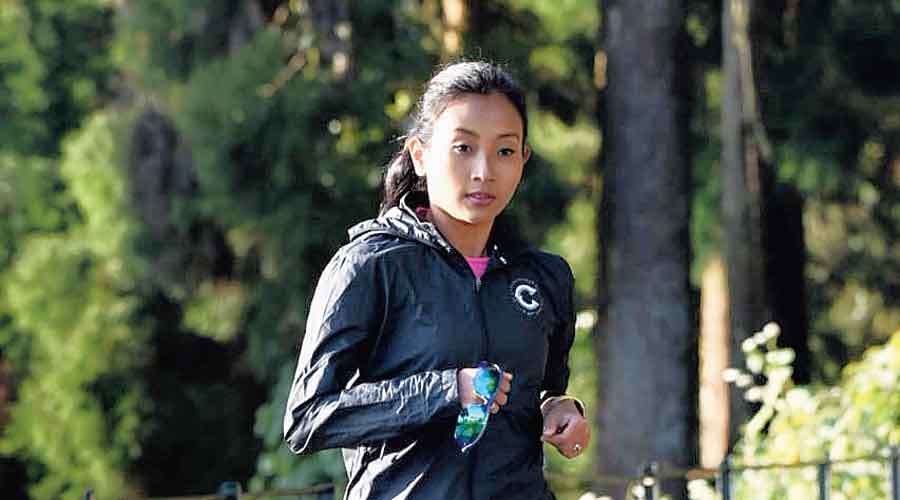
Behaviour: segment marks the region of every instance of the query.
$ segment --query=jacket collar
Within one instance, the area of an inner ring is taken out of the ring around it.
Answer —
[[[351,240],[373,233],[388,233],[407,239],[417,241],[449,253],[457,252],[432,222],[420,220],[416,213],[416,208],[429,206],[428,193],[421,191],[414,191],[403,196],[398,206],[393,207],[377,218],[362,222],[352,227],[348,232]],[[512,226],[504,217],[500,216],[495,221],[487,245],[487,254],[504,264],[530,249],[529,245],[518,236]]]

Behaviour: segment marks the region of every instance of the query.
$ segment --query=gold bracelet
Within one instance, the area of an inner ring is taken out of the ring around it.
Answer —
[[[583,417],[586,415],[585,406],[583,402],[579,399],[573,396],[565,395],[560,396],[555,396],[548,398],[541,404],[540,409],[543,415],[545,410],[545,406],[553,400],[553,407],[564,401],[569,400],[573,401],[576,408]]]

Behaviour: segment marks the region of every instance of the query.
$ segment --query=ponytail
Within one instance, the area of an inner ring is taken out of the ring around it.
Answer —
[[[416,174],[411,154],[405,143],[403,148],[396,154],[385,170],[384,179],[384,197],[380,209],[382,215],[391,208],[399,205],[400,201],[407,193],[415,191],[426,191],[425,179]]]

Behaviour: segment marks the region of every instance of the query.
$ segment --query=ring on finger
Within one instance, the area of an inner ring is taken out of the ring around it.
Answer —
[[[580,454],[583,449],[582,445],[579,443],[575,443],[573,446],[573,451],[575,455]]]

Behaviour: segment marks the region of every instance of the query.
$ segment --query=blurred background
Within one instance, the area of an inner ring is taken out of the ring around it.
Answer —
[[[230,479],[255,492],[347,481],[338,451],[297,458],[281,442],[281,422],[312,290],[321,268],[346,238],[345,228],[377,213],[381,177],[411,108],[436,64],[466,56],[507,64],[528,91],[532,159],[509,213],[530,242],[567,257],[576,273],[579,311],[570,391],[584,398],[595,427],[591,451],[571,462],[548,450],[547,474],[560,500],[621,495],[642,464],[658,460],[664,472],[717,466],[728,452],[740,463],[782,463],[868,455],[900,443],[900,215],[900,4],[895,0],[730,0],[592,1],[584,0],[0,0],[0,497],[40,499],[79,498],[90,487],[102,499],[208,494]],[[799,470],[741,476],[737,498],[814,498],[814,477]],[[833,490],[844,499],[886,498],[885,464],[863,463],[835,471]],[[692,498],[715,498],[708,481],[691,483]],[[672,498],[687,498],[685,480],[665,483]]]

